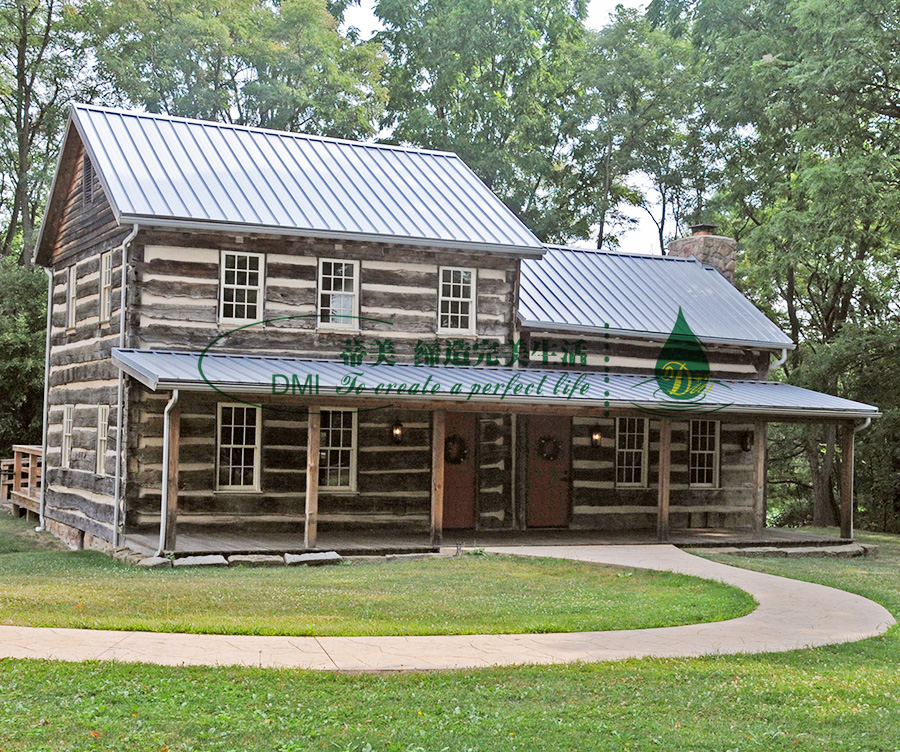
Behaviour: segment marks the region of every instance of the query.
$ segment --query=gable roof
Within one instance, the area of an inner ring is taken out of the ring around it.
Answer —
[[[365,143],[79,104],[72,105],[66,140],[74,127],[84,144],[119,223],[192,229],[222,229],[234,232],[259,232],[343,239],[378,240],[536,256],[544,252],[539,240],[494,193],[453,153]]]
[[[767,349],[794,348],[794,343],[772,322],[717,271],[692,258],[688,259],[549,246],[543,259],[523,259],[518,314],[524,327],[555,331],[618,333],[663,340],[671,333],[680,306],[693,332],[705,343],[739,344]]]

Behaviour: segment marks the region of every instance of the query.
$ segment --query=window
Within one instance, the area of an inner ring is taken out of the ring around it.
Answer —
[[[319,470],[319,486],[324,490],[341,490],[350,491],[355,490],[357,415],[355,410],[330,409],[321,411],[320,453]]]
[[[257,490],[259,485],[260,445],[260,431],[259,408],[237,404],[220,403],[218,413],[217,490]]]
[[[241,252],[222,251],[220,262],[220,304],[219,317],[221,321],[257,321],[262,318],[263,278],[264,256],[260,254]]]
[[[474,269],[453,268],[442,267],[440,271],[439,312],[438,332],[456,332],[475,333],[475,285],[476,273]]]
[[[76,265],[72,264],[68,269],[66,301],[66,327],[70,330],[74,330],[76,326],[77,283],[77,270]]]
[[[719,486],[719,443],[720,425],[718,421],[710,420],[691,420],[690,427],[690,486],[714,488]]]
[[[96,473],[99,475],[106,475],[105,468],[105,463],[108,441],[109,405],[98,405],[97,422],[96,466]]]
[[[88,206],[94,203],[94,171],[92,162],[89,156],[85,153],[83,161],[82,188],[83,205]]]
[[[112,252],[107,252],[100,255],[100,323],[107,323],[111,320],[112,292]]]
[[[337,328],[358,329],[358,287],[359,265],[358,261],[343,261],[319,259],[319,297],[318,326],[325,328]]]
[[[60,467],[64,468],[69,468],[70,464],[73,439],[74,405],[63,405],[63,419],[62,432],[61,455]]]
[[[648,441],[647,418],[618,418],[616,424],[616,485],[626,487],[647,487],[647,457]]]

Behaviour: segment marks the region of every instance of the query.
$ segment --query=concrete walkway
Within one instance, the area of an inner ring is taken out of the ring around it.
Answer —
[[[750,615],[728,621],[686,626],[624,631],[511,635],[376,637],[281,637],[176,634],[0,626],[0,657],[57,659],[66,661],[111,660],[168,665],[242,665],[340,671],[399,671],[470,668],[517,664],[551,664],[578,661],[602,661],[638,657],[684,657],[718,654],[774,652],[859,640],[885,632],[895,621],[886,609],[863,597],[827,587],[734,568],[692,556],[670,545],[495,547],[487,550],[496,553],[563,558],[581,561],[678,572],[721,581],[751,593],[760,604]]]

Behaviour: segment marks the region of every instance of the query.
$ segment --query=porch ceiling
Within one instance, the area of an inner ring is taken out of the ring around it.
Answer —
[[[348,366],[341,362],[286,357],[122,349],[112,351],[113,363],[153,391],[174,389],[219,392],[225,396],[250,394],[365,399],[395,402],[428,402],[463,405],[543,406],[565,408],[646,410],[661,415],[700,415],[706,413],[770,416],[787,420],[808,418],[849,419],[876,417],[880,414],[876,407],[782,383],[741,380],[716,380],[702,400],[686,403],[666,399],[653,378],[645,375],[557,369],[424,366],[405,364]],[[306,385],[316,385],[316,391],[299,391]]]

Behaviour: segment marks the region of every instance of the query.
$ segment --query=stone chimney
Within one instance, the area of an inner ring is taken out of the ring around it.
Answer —
[[[677,239],[668,244],[668,256],[687,258],[692,256],[701,262],[713,267],[731,283],[734,284],[735,276],[736,240],[714,234],[717,225],[707,224],[691,225],[692,235]]]

